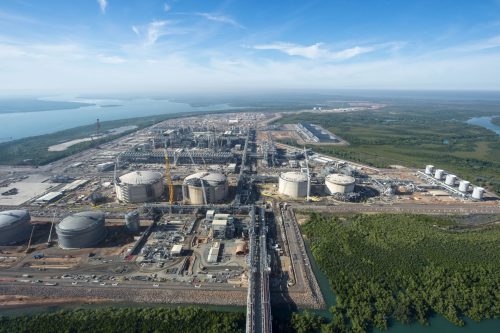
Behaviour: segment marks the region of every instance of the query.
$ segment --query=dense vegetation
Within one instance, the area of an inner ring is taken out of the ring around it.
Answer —
[[[47,150],[50,146],[71,140],[88,137],[96,133],[96,128],[95,124],[77,127],[49,134],[25,138],[8,142],[0,143],[0,164],[19,165],[23,164],[38,165],[43,165],[74,154],[96,145],[111,141],[119,137],[124,136],[135,130],[143,128],[168,119],[192,116],[201,112],[194,113],[181,113],[125,119],[101,122],[101,132],[124,126],[133,125],[137,126],[137,129],[121,133],[117,135],[110,135],[97,140],[84,142],[74,145],[63,151],[54,152]],[[218,111],[212,112],[203,112],[203,114],[214,113]]]
[[[188,333],[195,332],[231,333],[236,332],[244,332],[245,324],[245,314],[240,312],[220,312],[191,307],[181,307],[177,308],[107,308],[91,310],[81,310],[65,311],[54,313],[46,313],[32,316],[0,317],[0,333],[33,332],[45,333],[69,332],[73,333],[82,332],[104,333],[113,332],[125,333],[130,332],[184,332]]]
[[[387,329],[393,319],[403,323],[419,322],[425,325],[432,313],[438,313],[456,325],[463,325],[465,316],[477,321],[500,316],[500,228],[496,226],[477,228],[461,228],[453,219],[418,215],[380,214],[374,215],[351,215],[346,218],[328,217],[313,214],[310,219],[302,228],[311,245],[312,252],[321,270],[325,272],[337,297],[337,304],[331,308],[333,319],[329,324],[320,324],[320,319],[303,315],[295,315],[292,323],[297,330],[303,332],[314,331],[320,325],[322,330],[328,332],[366,332],[374,328]]]
[[[376,111],[368,111],[332,114],[306,113],[288,115],[278,122],[283,123],[295,123],[305,121],[320,124],[350,142],[350,146],[313,146],[314,150],[349,160],[356,161],[379,167],[386,167],[396,164],[422,168],[427,164],[431,164],[454,173],[461,177],[500,193],[500,137],[493,132],[478,126],[469,125],[464,122],[471,117],[499,115],[499,105],[479,104],[470,105],[454,104],[416,104],[395,104]]]

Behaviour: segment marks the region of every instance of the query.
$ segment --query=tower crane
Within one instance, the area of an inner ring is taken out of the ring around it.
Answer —
[[[168,154],[166,149],[164,149],[165,163],[165,176],[168,188],[168,191],[170,206],[172,206],[174,199],[174,189],[171,176],[170,170],[170,166]]]
[[[310,179],[311,181],[310,174],[309,165],[307,152],[305,146],[304,147],[304,154],[306,167],[307,179],[307,197],[306,199],[308,203],[310,200],[310,188],[311,184]]]

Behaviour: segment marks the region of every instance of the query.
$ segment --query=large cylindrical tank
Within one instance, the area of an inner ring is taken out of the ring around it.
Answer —
[[[103,241],[106,236],[105,219],[104,213],[99,211],[87,211],[71,215],[63,219],[56,227],[56,231],[58,238],[59,246],[64,249],[72,249],[92,247]]]
[[[30,213],[26,210],[9,210],[0,212],[0,246],[4,246],[23,242],[28,240],[31,234],[32,226],[30,223]]]
[[[294,171],[290,172],[285,172],[280,175],[279,180],[279,186],[278,188],[279,194],[285,195],[293,198],[306,197],[308,189],[308,179],[306,174],[299,172]]]
[[[480,187],[474,187],[472,194],[472,198],[478,200],[482,200],[483,198],[484,192],[485,192],[484,188]]]
[[[434,178],[438,180],[442,180],[442,179],[444,175],[444,170],[440,169],[436,169],[438,170],[435,170]]]
[[[468,192],[469,187],[470,183],[469,181],[463,180],[461,182],[460,180],[459,187],[459,191],[463,192],[465,192],[463,193]]]
[[[184,179],[183,186],[188,189],[183,191],[185,200],[189,200],[191,204],[197,205],[198,204],[205,204],[205,197],[208,204],[217,203],[224,201],[228,194],[228,187],[227,178],[224,174],[216,172],[199,172],[189,176]]]
[[[445,184],[450,186],[454,186],[455,184],[456,178],[458,178],[454,175],[450,174],[448,174],[445,179]]]
[[[329,194],[342,193],[350,193],[354,191],[355,182],[355,178],[346,175],[340,174],[329,174],[325,179],[325,183],[326,189]]]
[[[154,201],[161,197],[163,190],[163,176],[160,172],[152,171],[136,171],[124,175],[120,177],[115,187],[117,198],[120,201],[128,203],[139,203],[143,202]]]
[[[125,215],[125,224],[126,228],[129,233],[135,233],[139,232],[140,228],[140,216],[138,212],[137,211],[133,211],[128,213]]]
[[[434,166],[432,165],[426,165],[425,172],[425,174],[430,175],[432,175],[434,171]]]

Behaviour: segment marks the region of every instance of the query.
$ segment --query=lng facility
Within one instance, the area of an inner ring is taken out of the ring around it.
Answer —
[[[350,213],[391,211],[432,214],[453,214],[473,211],[478,214],[500,214],[498,197],[472,180],[430,164],[415,168],[397,166],[383,169],[329,156],[315,151],[317,146],[326,144],[345,145],[347,141],[317,125],[308,123],[277,125],[272,122],[284,115],[278,113],[249,112],[199,115],[163,121],[42,166],[4,167],[0,168],[0,290],[3,295],[25,295],[28,303],[31,297],[104,300],[153,303],[235,305],[247,307],[247,332],[271,332],[271,306],[281,306],[290,302],[301,308],[321,308],[325,306],[299,227],[305,211]]]

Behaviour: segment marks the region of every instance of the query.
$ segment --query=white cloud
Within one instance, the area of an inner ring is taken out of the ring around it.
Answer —
[[[125,62],[126,61],[124,58],[117,56],[111,56],[100,54],[99,56],[98,54],[98,59],[102,62],[108,64],[120,64]]]
[[[339,51],[333,52],[324,48],[322,43],[318,43],[307,46],[289,43],[278,42],[279,43],[256,45],[251,48],[259,50],[276,50],[291,56],[298,56],[313,60],[317,60],[319,59],[336,61],[345,60],[355,57],[359,55],[375,51],[380,47],[376,46],[364,46],[366,47],[357,46]]]
[[[171,6],[169,4],[165,3],[163,7],[164,11],[167,12],[171,10]]]
[[[134,25],[131,28],[134,33],[138,36],[143,38],[143,42],[145,46],[151,46],[155,45],[160,38],[167,35],[179,35],[187,33],[185,29],[176,25],[174,21],[160,20],[155,20],[145,25],[140,26]]]
[[[235,20],[227,16],[217,14],[209,13],[198,13],[195,15],[201,16],[207,19],[208,20],[220,23],[228,24],[238,28],[245,28]]]
[[[158,39],[162,36],[167,34],[167,33],[164,29],[167,23],[167,21],[153,21],[148,25],[146,38],[145,43],[147,45],[154,45]]]
[[[489,38],[481,40],[471,43],[456,47],[455,50],[466,52],[481,51],[495,48],[500,47],[500,35]]]
[[[97,0],[98,3],[100,8],[101,12],[104,13],[106,12],[107,4],[108,6],[107,0]]]
[[[141,35],[140,30],[140,28],[134,25],[132,27],[133,32],[138,36],[140,36]]]
[[[256,45],[252,48],[259,50],[274,50],[279,51],[291,56],[299,56],[304,57],[310,59],[315,59],[320,58],[326,51],[321,49],[321,43],[317,43],[309,46],[305,46],[289,43],[283,43],[279,42],[277,43]]]

